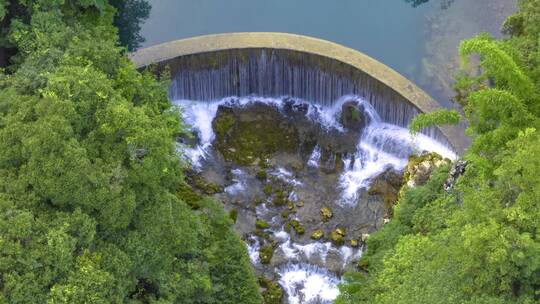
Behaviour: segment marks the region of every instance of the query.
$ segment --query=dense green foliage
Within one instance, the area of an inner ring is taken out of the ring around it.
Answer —
[[[117,10],[113,23],[118,29],[119,39],[121,43],[127,47],[129,51],[132,51],[139,47],[146,40],[140,35],[141,23],[148,18],[151,10],[151,5],[145,0],[110,0],[110,4],[114,6]]]
[[[428,113],[422,113],[416,116],[409,125],[408,127],[411,133],[415,134],[419,132],[423,129],[431,126],[452,125],[458,124],[461,118],[460,114],[455,110],[450,110],[442,109],[444,110],[439,110]]]
[[[175,138],[183,129],[177,112],[168,101],[164,84],[156,81],[151,74],[137,72],[117,44],[117,31],[112,25],[114,9],[103,0],[36,0],[11,2],[19,11],[2,30],[11,44],[18,50],[9,74],[0,73],[0,303],[260,303],[261,299],[243,243],[232,231],[231,221],[220,205],[195,194],[183,181],[182,164],[175,148]]]
[[[463,77],[459,82],[460,101],[463,105],[473,143],[464,157],[468,162],[465,173],[450,190],[444,190],[443,185],[448,175],[448,168],[441,169],[426,185],[404,191],[394,211],[394,219],[380,231],[368,238],[368,251],[359,263],[361,271],[348,274],[338,303],[430,303],[540,303],[540,152],[540,0],[522,0],[517,14],[508,19],[504,29],[509,38],[498,41],[483,35],[463,42],[460,49],[464,60],[475,53],[481,57],[482,75]]]

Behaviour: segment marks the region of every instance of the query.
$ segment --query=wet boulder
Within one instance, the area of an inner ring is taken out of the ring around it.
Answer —
[[[332,242],[335,246],[341,246],[344,244],[344,240],[346,233],[345,229],[343,228],[337,228],[331,232],[330,238]]]
[[[341,114],[340,120],[343,127],[349,130],[356,131],[360,131],[366,127],[369,122],[369,117],[365,114],[365,110],[364,106],[359,104],[355,101],[348,101],[343,104]]]
[[[284,228],[286,232],[290,233],[291,231],[291,227],[297,233],[295,234],[301,235],[305,233],[305,229],[304,227],[298,220],[294,219],[286,223]]]
[[[467,161],[459,160],[452,165],[452,167],[449,172],[449,175],[444,185],[444,189],[447,191],[451,190],[457,181],[458,178],[464,174],[467,165]]]
[[[283,290],[279,284],[275,282],[264,277],[259,277],[258,282],[263,290],[261,294],[262,294],[265,304],[281,304],[283,300],[283,296],[284,294]]]
[[[391,214],[392,207],[397,201],[399,192],[403,184],[403,174],[397,171],[392,168],[388,168],[377,176],[372,179],[369,186],[368,191],[368,195],[378,195],[382,198],[387,214]]]
[[[315,229],[317,230],[313,230],[310,237],[314,240],[319,240],[324,237],[324,231],[321,229]]]
[[[332,152],[331,150],[327,150],[322,153],[322,154],[320,166],[320,170],[325,173],[328,174],[340,173],[344,168],[344,162],[341,153]]]
[[[329,250],[326,257],[326,261],[324,267],[332,273],[341,274],[343,271],[344,260],[342,254],[337,250]]]
[[[440,155],[436,153],[432,152],[433,153],[428,153],[418,156],[412,155],[409,159],[404,175],[404,181],[407,186],[411,188],[425,184],[435,170],[443,166],[452,164],[449,159],[445,159]]]
[[[262,103],[255,103],[242,107],[234,107],[222,105],[218,108],[217,112],[212,124],[215,135],[214,146],[223,156],[226,161],[244,165],[249,165],[254,163],[258,163],[261,159],[270,157],[276,153],[281,152],[297,153],[300,147],[300,138],[298,130],[294,122],[283,115],[276,107]]]
[[[264,264],[269,264],[273,256],[274,250],[273,246],[269,245],[268,245],[261,247],[259,250],[259,258],[261,263]]]
[[[324,207],[320,209],[321,220],[324,222],[328,222],[333,216],[332,210],[331,209],[327,207]]]

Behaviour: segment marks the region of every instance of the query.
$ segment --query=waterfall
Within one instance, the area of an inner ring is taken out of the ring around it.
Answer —
[[[430,128],[413,137],[406,128],[409,123],[420,111],[400,94],[365,73],[345,64],[326,57],[287,50],[267,49],[239,49],[177,57],[169,65],[174,73],[169,95],[174,104],[181,107],[184,121],[191,126],[197,142],[178,147],[196,170],[204,170],[213,160],[212,144],[215,138],[212,124],[220,105],[247,107],[254,103],[263,103],[274,107],[286,115],[285,105],[291,101],[307,110],[306,117],[324,130],[346,132],[340,120],[343,104],[354,102],[367,118],[363,130],[351,138],[355,152],[345,155],[343,171],[336,178],[334,186],[339,196],[337,201],[331,202],[349,211],[358,206],[359,196],[368,186],[371,179],[390,167],[400,170],[406,166],[408,156],[414,152],[433,151],[449,158],[456,158],[455,153],[446,139],[438,129]],[[269,232],[273,237],[276,254],[280,254],[285,262],[273,266],[272,270],[285,293],[286,303],[331,303],[338,295],[342,272],[362,255],[363,248],[346,244],[337,247],[329,241],[300,242],[291,238],[285,231],[282,215],[276,214],[269,202],[263,202],[256,206],[254,216],[266,220],[273,228]],[[230,173],[231,182],[224,190],[224,194],[234,201],[250,201],[249,195],[253,179],[244,168],[233,168]],[[292,173],[280,167],[268,171],[268,175],[285,183],[293,189],[289,194],[288,200],[295,203],[302,187],[310,184],[296,179]],[[256,269],[264,268],[258,254],[265,241],[251,234],[246,240],[250,260]],[[321,159],[321,147],[317,144],[306,161],[308,170],[317,171],[324,166]],[[330,264],[339,268],[331,270]]]
[[[344,104],[356,103],[357,108],[362,110],[367,123],[361,132],[349,139],[355,142],[356,151],[344,158],[345,166],[334,186],[338,191],[340,199],[334,202],[342,207],[352,211],[359,201],[358,195],[369,186],[369,181],[390,166],[400,170],[406,165],[408,156],[413,152],[434,151],[445,157],[452,158],[457,157],[452,150],[428,136],[420,134],[413,137],[407,129],[384,121],[371,103],[359,96],[344,96],[331,103],[323,104],[296,99],[253,97],[229,97],[213,101],[174,100],[174,104],[181,107],[184,121],[191,125],[197,141],[190,146],[182,146],[183,154],[192,164],[195,169],[201,169],[213,154],[211,149],[215,136],[212,126],[212,122],[217,114],[220,104],[229,107],[248,107],[257,103],[262,103],[275,108],[285,116],[291,114],[287,110],[293,101],[293,108],[305,109],[304,116],[327,132],[348,132],[340,122],[341,112]],[[329,262],[338,264],[340,269],[344,270],[362,255],[362,248],[354,248],[345,244],[336,248],[330,241],[320,242],[298,243],[285,232],[280,214],[275,214],[270,203],[263,202],[255,207],[255,216],[269,222],[273,227],[271,233],[275,241],[275,251],[283,256],[286,263],[278,265],[274,270],[279,276],[279,283],[284,289],[287,303],[331,303],[339,293],[337,286],[341,280],[339,272],[331,272],[327,266]],[[243,168],[233,168],[230,173],[231,182],[223,191],[234,201],[251,201],[248,195],[253,184],[249,180],[254,178]],[[292,188],[288,199],[293,202],[297,201],[296,191],[309,184],[299,180],[291,171],[279,166],[268,171],[268,175],[283,182]],[[251,262],[256,267],[261,267],[259,253],[262,243],[256,237],[250,236],[246,241]],[[308,159],[305,159],[308,170],[318,170],[321,164],[321,147],[315,145]]]
[[[306,100],[327,107],[334,105],[342,96],[351,95],[359,96],[372,106],[384,122],[402,127],[406,127],[419,111],[414,105],[390,88],[365,73],[345,64],[326,57],[289,50],[271,49],[237,49],[217,52],[189,55],[177,58],[170,65],[175,72],[169,92],[171,100],[214,101],[232,96],[241,97],[252,96],[280,98],[285,96]],[[447,145],[448,141],[437,128],[427,128],[423,133]]]

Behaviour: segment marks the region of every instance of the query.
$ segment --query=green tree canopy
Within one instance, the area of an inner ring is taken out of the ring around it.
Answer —
[[[202,199],[197,210],[191,208],[200,197],[190,194],[183,178],[183,164],[176,150],[175,137],[184,130],[177,111],[168,101],[165,83],[156,82],[152,73],[138,73],[117,43],[117,30],[112,26],[114,9],[103,0],[38,0],[15,2],[25,13],[11,19],[8,40],[18,50],[9,74],[0,74],[0,303],[261,303],[261,298],[250,268],[245,246],[232,230],[231,222],[218,203]]]
[[[404,191],[395,209],[392,221],[368,239],[368,250],[358,265],[363,271],[349,273],[341,288],[342,294],[336,303],[453,303],[457,304],[468,303],[537,303],[540,299],[540,189],[540,115],[540,61],[540,0],[521,0],[518,12],[507,20],[505,31],[511,36],[501,41],[482,35],[463,42],[460,51],[466,64],[470,55],[479,55],[482,72],[481,76],[466,76],[459,81],[461,100],[469,126],[468,133],[473,139],[472,145],[463,157],[468,163],[465,173],[449,191],[442,187],[448,175],[448,168],[442,168],[426,185]],[[426,125],[448,123],[449,114],[442,112],[421,116],[413,122],[412,129],[416,130]]]

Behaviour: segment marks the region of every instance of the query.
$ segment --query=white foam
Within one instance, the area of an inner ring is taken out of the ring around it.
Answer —
[[[359,102],[364,108],[370,120],[369,125],[365,128],[357,146],[357,152],[351,157],[345,160],[345,170],[339,178],[339,186],[342,190],[342,196],[339,202],[345,206],[355,206],[357,202],[357,196],[360,190],[367,187],[371,179],[381,173],[390,166],[397,170],[402,170],[407,164],[409,155],[414,153],[431,152],[435,152],[445,157],[452,159],[456,159],[457,155],[444,145],[425,135],[419,134],[413,137],[410,133],[408,129],[381,122],[380,118],[371,105],[365,102]]]
[[[245,191],[245,183],[246,173],[239,169],[232,169],[231,172],[233,176],[232,181],[234,182],[232,185],[225,187],[224,191],[231,196],[239,194]]]
[[[321,156],[321,149],[319,146],[315,146],[315,147],[308,161],[308,166],[316,168],[318,169]]]
[[[259,261],[259,254],[260,244],[256,237],[250,236],[250,237],[246,243],[249,256],[252,264],[256,265]]]
[[[212,122],[216,114],[219,103],[207,102],[196,102],[185,100],[177,100],[172,102],[181,108],[184,122],[191,127],[193,131],[197,134],[199,141],[196,147],[186,147],[183,152],[186,158],[191,162],[192,166],[196,169],[200,168],[201,164],[200,160],[204,159],[208,156],[208,152],[215,137],[212,126]]]
[[[303,183],[299,181],[294,178],[293,173],[285,169],[286,168],[278,167],[276,171],[270,172],[270,174],[287,183],[294,186],[299,186]]]
[[[284,289],[287,295],[288,303],[292,304],[309,303],[330,303],[338,297],[339,293],[338,285],[341,280],[326,270],[317,266],[306,264],[290,264],[277,271],[280,275],[279,283]]]

